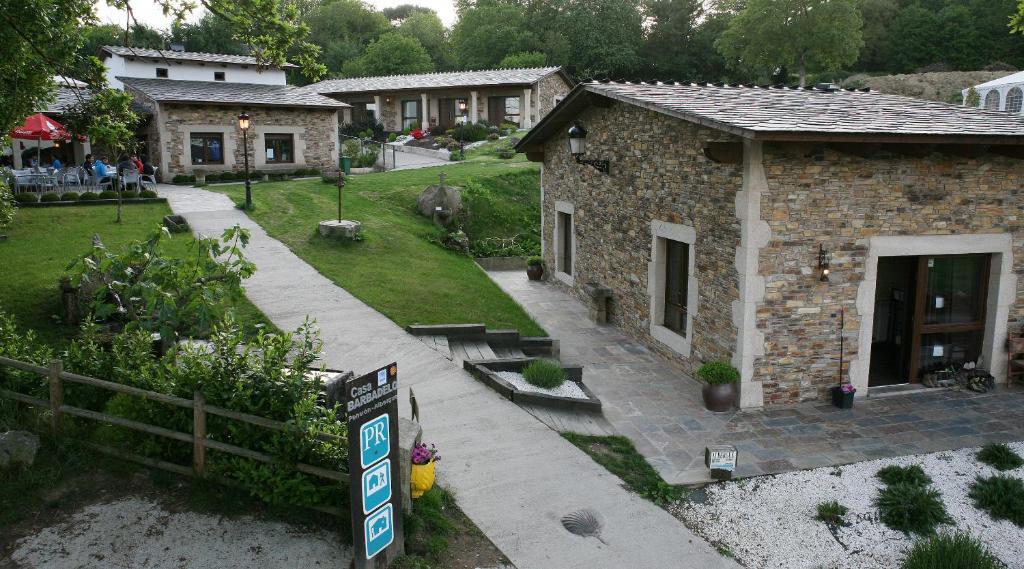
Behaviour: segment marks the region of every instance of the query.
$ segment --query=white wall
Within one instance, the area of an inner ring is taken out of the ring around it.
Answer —
[[[232,64],[169,61],[156,61],[138,58],[130,60],[118,55],[109,55],[105,61],[107,69],[106,76],[109,85],[113,88],[122,88],[121,82],[116,80],[116,76],[152,79],[156,78],[156,68],[168,68],[168,80],[214,81],[214,72],[225,72],[225,82],[237,83],[286,85],[286,73],[279,69],[267,69],[259,70],[255,65],[247,66]]]

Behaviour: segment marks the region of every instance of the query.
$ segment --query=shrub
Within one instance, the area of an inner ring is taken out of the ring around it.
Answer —
[[[487,135],[487,140],[492,141],[496,141],[500,139],[500,135],[496,133],[491,133]]]
[[[140,193],[140,197],[143,198],[154,198],[158,197],[157,192],[153,190],[142,190]]]
[[[53,192],[43,193],[39,201],[46,202],[53,202],[60,201],[62,197],[58,194]]]
[[[129,190],[131,191],[126,191],[122,192],[122,197],[125,199],[135,199],[139,197],[139,192],[134,190]]]
[[[849,512],[848,508],[837,501],[833,501],[823,502],[818,504],[815,519],[834,526],[845,525],[844,516]]]
[[[522,370],[522,374],[525,380],[534,386],[547,389],[553,389],[562,385],[566,379],[566,375],[560,364],[554,361],[541,359],[533,361]]]
[[[507,146],[503,146],[496,149],[496,154],[498,158],[503,159],[510,159],[514,157],[516,153],[515,150]]]
[[[951,522],[938,491],[925,486],[902,482],[889,485],[879,492],[876,502],[882,522],[890,528],[907,533],[916,533],[924,535],[932,534],[938,525]]]
[[[967,534],[959,533],[951,535],[938,535],[917,542],[901,565],[901,569],[1000,569],[1005,566],[995,557],[986,551],[982,544]]]
[[[352,164],[353,167],[366,168],[374,167],[378,159],[378,149],[372,146],[367,146],[357,155],[355,157]]]
[[[710,385],[719,385],[733,383],[739,381],[740,377],[738,370],[729,364],[724,362],[708,362],[701,366],[697,372],[698,377]]]
[[[487,139],[488,127],[483,123],[468,123],[459,125],[454,129],[448,133],[453,139],[460,139],[466,142],[473,142]]]
[[[66,192],[60,195],[63,201],[75,201],[79,200],[79,194],[75,192]]]
[[[449,143],[448,143],[446,148],[450,151],[460,151],[462,147],[459,142],[453,141]]]
[[[205,179],[207,183],[218,182],[222,180],[222,174],[218,173],[209,173],[205,175]],[[230,172],[225,172],[225,173],[230,181],[232,175]]]
[[[394,142],[396,141],[398,136],[397,133],[393,132],[388,134],[387,141],[390,142]]]
[[[977,508],[987,511],[993,519],[1006,519],[1020,527],[1024,527],[1024,481],[1018,478],[1004,475],[998,475],[987,478],[978,477],[971,487],[969,495],[974,501]]]
[[[533,255],[535,256],[529,256],[526,261],[528,266],[539,266],[543,265],[543,258],[540,256]]]
[[[445,133],[445,129],[439,125],[435,125],[428,129],[430,135],[435,136],[443,135]]]
[[[16,202],[23,203],[35,203],[39,201],[39,196],[33,193],[24,192],[26,193],[20,193],[13,195]]]
[[[96,193],[92,192],[85,192],[80,195],[79,200],[82,201],[91,201],[99,199],[99,197]]]
[[[993,467],[1001,471],[1010,470],[1018,468],[1024,464],[1024,460],[1007,445],[992,443],[982,448],[977,454],[978,460]]]
[[[191,184],[195,182],[195,177],[192,175],[184,175],[178,174],[180,175],[175,175],[172,179],[172,183],[177,184]]]
[[[412,127],[406,127],[402,132],[404,136],[409,136],[412,130],[413,130]]]
[[[50,348],[41,343],[33,330],[21,330],[17,325],[13,316],[0,311],[0,356],[46,366],[52,358],[53,354]],[[33,373],[20,371],[4,366],[0,366],[0,386],[13,391],[38,397],[48,397],[48,387],[45,379]]]
[[[877,478],[887,485],[900,484],[905,484],[924,487],[930,484],[932,480],[923,470],[919,465],[903,466],[892,465],[881,469],[876,474]]]
[[[342,145],[342,152],[344,156],[355,157],[360,153],[362,146],[357,140],[347,139]]]
[[[98,197],[100,199],[116,199],[118,195],[116,191],[110,190],[101,191]]]

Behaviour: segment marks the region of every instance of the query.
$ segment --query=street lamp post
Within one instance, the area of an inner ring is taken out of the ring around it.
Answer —
[[[245,183],[245,210],[252,210],[252,205],[251,184],[249,174],[249,163],[247,137],[247,133],[250,127],[250,117],[244,110],[238,117],[238,124],[243,134],[243,151],[244,161]]]
[[[460,116],[466,117],[462,124],[462,128],[459,129],[460,141],[460,159],[464,159],[464,129],[468,123],[468,118],[465,114],[467,107],[467,101],[464,99],[460,99],[458,104],[459,106]]]

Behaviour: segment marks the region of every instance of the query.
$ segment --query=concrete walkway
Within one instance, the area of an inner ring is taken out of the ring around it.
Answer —
[[[325,361],[330,367],[366,372],[394,360],[398,362],[403,416],[408,416],[407,387],[415,388],[426,441],[436,442],[444,458],[439,467],[439,482],[454,490],[461,508],[519,569],[739,568],[732,560],[724,558],[665,511],[621,488],[621,481],[529,414],[473,379],[469,374],[318,273],[252,221],[225,196],[199,189],[162,186],[160,190],[177,214],[183,214],[196,232],[214,236],[236,223],[251,229],[252,239],[246,253],[259,269],[246,283],[247,296],[281,328],[291,329],[299,326],[308,314],[316,318],[325,343]],[[603,541],[568,534],[559,521],[564,515],[583,508],[594,510],[603,522]],[[381,259],[381,271],[402,270]]]
[[[1024,389],[1001,387],[987,394],[941,389],[920,393],[858,400],[852,410],[841,410],[821,401],[750,412],[711,413],[703,407],[699,383],[613,326],[592,324],[585,305],[549,283],[529,281],[522,270],[489,272],[490,277],[523,306],[539,324],[560,341],[562,361],[584,366],[584,381],[602,401],[604,415],[618,432],[629,437],[667,482],[679,484],[708,481],[703,452],[707,444],[734,444],[740,452],[736,476],[756,476],[882,458],[977,446],[992,442],[1024,441]]]

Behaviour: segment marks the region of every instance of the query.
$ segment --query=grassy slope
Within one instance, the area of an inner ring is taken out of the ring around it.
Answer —
[[[0,309],[12,313],[23,327],[35,329],[45,341],[55,344],[73,330],[58,323],[56,317],[60,311],[58,280],[72,259],[90,252],[92,235],[99,235],[108,247],[118,250],[130,241],[143,239],[160,226],[162,217],[171,211],[165,204],[138,204],[124,207],[122,224],[114,223],[115,209],[104,206],[90,206],[19,209],[12,225],[4,230],[9,239],[0,242],[0,266],[4,275],[0,282]],[[238,320],[247,325],[268,322],[259,310],[243,297],[235,303]],[[187,235],[174,235],[166,244],[168,254],[178,256],[185,255],[192,238]]]
[[[271,234],[329,278],[400,325],[452,323],[484,323],[493,328],[514,328],[526,335],[543,335],[543,330],[468,257],[444,249],[427,239],[439,235],[432,223],[414,212],[416,198],[425,186],[436,183],[441,172],[448,173],[448,183],[453,185],[518,171],[536,171],[538,167],[521,158],[498,163],[494,158],[482,157],[447,166],[349,177],[344,193],[344,217],[363,222],[365,240],[359,244],[324,240],[316,236],[316,223],[337,216],[337,188],[316,180],[258,184],[253,190],[255,209],[250,215]],[[239,186],[211,187],[240,201],[244,190]]]
[[[863,74],[853,75],[842,83],[847,87],[869,87],[880,92],[960,105],[962,101],[961,90],[976,85],[1014,73],[1007,71],[998,72],[980,71],[971,71],[967,72],[935,72],[912,74],[870,76]]]

